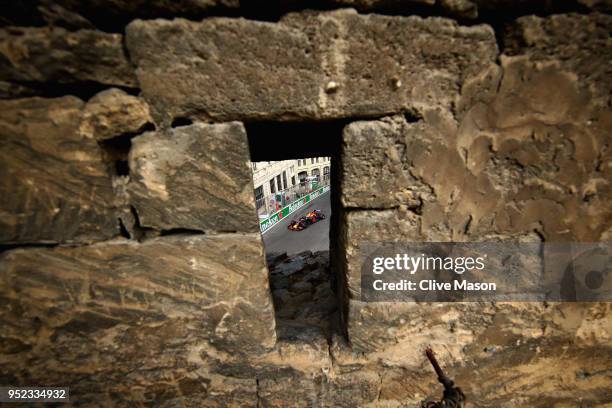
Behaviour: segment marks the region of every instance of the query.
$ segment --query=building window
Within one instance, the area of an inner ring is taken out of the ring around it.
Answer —
[[[311,158],[311,164],[314,164],[314,158]]]
[[[287,189],[288,186],[287,183],[286,171],[283,171],[282,176],[284,189]]]
[[[263,185],[258,187],[255,190],[256,205],[258,209],[262,207],[265,203],[264,202],[264,198]]]
[[[329,180],[330,176],[330,168],[329,166],[325,166],[323,172],[323,179],[325,180]]]
[[[318,168],[316,168],[311,171],[311,176],[316,177],[317,180],[319,180],[320,173],[320,169]]]
[[[306,180],[307,176],[308,176],[306,171],[303,171],[299,173],[298,174],[299,181],[301,185],[305,185]]]
[[[282,187],[281,178],[280,174],[276,176],[277,184],[277,185],[279,192],[283,189]]]
[[[270,191],[273,195],[274,194],[276,190],[275,187],[275,181],[273,177],[270,181]]]
[[[295,186],[296,184],[295,176],[292,176],[291,178],[292,186]]]

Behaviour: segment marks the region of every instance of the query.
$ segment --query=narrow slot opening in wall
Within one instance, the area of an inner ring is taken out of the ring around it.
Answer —
[[[260,122],[246,124],[251,154],[255,199],[269,272],[270,287],[274,303],[278,338],[289,338],[305,329],[319,330],[329,337],[337,328],[338,303],[335,288],[335,274],[330,265],[330,254],[334,247],[336,218],[338,214],[336,210],[337,178],[333,176],[339,157],[343,121],[316,123],[294,123]]]

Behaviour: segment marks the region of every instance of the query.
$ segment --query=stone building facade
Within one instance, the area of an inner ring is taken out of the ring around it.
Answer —
[[[524,240],[543,242],[608,241],[612,238],[611,59],[612,18],[608,1],[526,2],[509,0],[411,1],[328,0],[317,3],[318,10],[307,10],[306,1],[276,2],[267,9],[232,0],[125,2],[17,1],[4,9],[0,31],[0,240],[3,248],[0,257],[0,385],[70,386],[72,403],[85,406],[417,407],[421,400],[440,393],[421,350],[434,345],[444,366],[454,375],[474,407],[610,407],[612,344],[611,303],[490,302],[470,303],[378,303],[361,301],[357,259],[365,241],[433,241]],[[251,165],[256,137],[248,130],[259,124],[342,128],[336,135],[324,135],[317,156],[332,157],[332,254],[340,316],[329,332],[305,328],[289,336],[277,334],[263,246],[258,226]]]

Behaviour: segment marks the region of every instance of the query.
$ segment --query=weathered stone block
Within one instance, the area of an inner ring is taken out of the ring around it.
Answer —
[[[318,62],[312,51],[312,46],[306,34],[282,25],[237,19],[213,18],[198,22],[176,19],[172,21],[135,21],[127,27],[127,42],[130,54],[137,66],[137,72],[144,96],[151,104],[156,115],[168,123],[174,117],[197,116],[219,120],[228,119],[277,117],[314,117],[318,97],[317,78],[320,74]]]
[[[521,234],[535,230],[551,241],[599,241],[612,226],[611,207],[606,204],[612,196],[612,187],[607,176],[611,170],[610,152],[604,148],[609,138],[609,125],[612,121],[612,114],[608,108],[602,108],[600,98],[582,86],[574,73],[559,69],[556,64],[532,62],[524,56],[501,59],[504,74],[495,97],[488,102],[475,104],[462,119],[457,132],[455,149],[464,153],[466,170],[475,177],[492,186],[494,192],[486,195],[494,200],[481,208],[495,214],[489,221],[482,211],[468,211],[473,217],[468,228],[468,233]]]
[[[119,394],[125,400],[160,402],[173,396],[177,389],[167,386],[169,377],[176,383],[200,384],[186,389],[198,394],[206,391],[207,378],[202,352],[211,348],[234,355],[260,353],[273,347],[275,341],[274,318],[261,239],[258,234],[180,235],[148,240],[142,243],[120,240],[80,247],[60,247],[52,249],[19,249],[3,253],[0,262],[2,310],[0,314],[3,330],[0,336],[0,378],[13,378],[18,385],[26,377],[31,383],[69,386],[76,402],[98,392],[108,395]]]
[[[381,399],[392,381],[387,377],[390,370],[401,368],[407,370],[403,375],[420,378],[407,389],[413,396],[422,398],[440,386],[435,384],[435,376],[423,356],[424,347],[432,346],[441,364],[471,399],[507,407],[528,401],[529,405],[538,406],[543,401],[549,405],[554,402],[575,400],[572,394],[578,392],[591,404],[596,406],[605,400],[610,379],[596,376],[587,387],[584,381],[584,372],[595,373],[611,363],[610,305],[605,303],[450,303],[367,303],[352,301],[349,306],[350,316],[349,339],[355,354],[365,353],[385,366],[382,381]],[[503,381],[507,388],[499,389],[499,381]],[[522,389],[520,397],[516,395],[515,389]],[[351,361],[344,356],[344,364]]]
[[[275,119],[279,120],[335,118],[351,116],[379,115],[408,110],[417,110],[427,106],[449,106],[458,94],[460,83],[495,60],[497,51],[493,30],[486,26],[462,27],[451,21],[439,18],[395,17],[372,15],[362,16],[349,9],[335,12],[290,14],[275,24],[235,19],[215,18],[196,23],[179,19],[171,21],[135,21],[127,27],[127,42],[145,98],[150,102],[157,118],[166,124],[176,117],[189,116],[219,120],[250,119]]]
[[[80,129],[81,132],[99,141],[110,139],[114,137],[141,132],[148,125],[152,126],[152,119],[150,116],[148,105],[141,99],[135,96],[130,95],[119,89],[115,88],[100,92],[88,101],[84,109],[82,123]]]
[[[363,370],[355,372],[330,377],[320,374],[313,377],[287,377],[263,379],[259,380],[259,391],[260,403],[262,407],[316,407],[354,407],[373,402],[377,399],[380,380],[378,373]]]
[[[222,352],[216,349],[204,350],[201,354],[202,359],[206,361],[209,372],[229,377],[245,379],[254,378],[278,378],[285,377],[315,379],[323,373],[329,373],[332,368],[332,362],[329,352],[329,346],[324,331],[313,326],[305,325],[289,326],[280,322],[276,327],[278,341],[273,349],[264,353],[252,353],[248,355]]]
[[[612,58],[612,44],[608,35],[612,29],[612,14],[591,13],[587,15],[579,14],[559,14],[546,17],[528,16],[519,18],[505,33],[504,41],[505,45],[504,53],[511,56],[524,55],[534,62],[551,64],[578,77],[577,85],[583,89],[587,89],[601,106],[609,110],[608,102],[612,88],[612,84],[609,78],[609,62]],[[599,2],[586,0],[594,6]]]
[[[432,194],[431,188],[416,177],[410,164],[415,157],[426,152],[423,140],[434,140],[443,138],[433,128],[422,122],[408,123],[402,118],[389,118],[381,121],[364,121],[354,122],[345,127],[343,134],[342,167],[341,171],[342,189],[342,203],[345,208],[391,208],[403,204],[412,209],[418,209],[422,204],[423,196]]]
[[[113,212],[113,191],[110,174],[102,159],[102,153],[95,139],[78,132],[84,103],[73,96],[54,99],[34,98],[0,102],[0,160],[3,164],[0,170],[0,213],[0,241],[5,243],[68,242],[88,242],[110,238],[118,233],[118,224]]]
[[[148,132],[133,139],[130,154],[131,183],[128,187],[131,202],[136,207],[142,226],[165,230],[179,228],[203,230],[259,232],[256,214],[247,139],[243,124],[236,122],[208,125],[200,123],[172,129],[165,132]]]
[[[341,272],[351,298],[360,299],[361,293],[361,277],[364,255],[370,255],[365,252],[364,245],[397,242],[419,242],[421,237],[420,230],[420,218],[412,212],[405,209],[389,209],[378,211],[349,211],[343,213],[340,240]]]
[[[211,376],[211,381],[208,387],[205,398],[190,406],[197,407],[208,407],[212,408],[221,407],[235,408],[250,407],[256,407],[258,403],[257,388],[257,379],[238,379],[229,377]],[[177,405],[168,405],[172,407]]]
[[[465,346],[473,341],[473,334],[465,327],[457,327],[458,321],[473,320],[470,324],[485,326],[490,318],[491,308],[484,308],[477,304],[443,303],[391,302],[362,302],[358,300],[351,300],[348,307],[349,315],[348,324],[349,340],[353,349],[357,352],[381,352],[391,365],[397,365],[405,361],[404,367],[419,366],[424,347],[430,345],[434,347],[443,345],[450,356],[457,357]],[[454,332],[449,330],[449,322],[454,322],[455,326]],[[404,347],[409,341],[413,345],[408,348]],[[479,313],[473,314],[476,309]]]
[[[0,29],[0,75],[4,80],[19,81],[74,83],[81,81],[91,81],[109,85],[137,87],[137,82],[132,68],[123,50],[121,34],[113,34],[92,30],[82,30],[70,32],[58,27],[30,28],[9,27]]]
[[[427,107],[450,107],[459,90],[458,86],[467,78],[479,72],[496,58],[497,48],[492,29],[484,25],[463,28],[451,20],[440,18],[392,17],[373,14],[359,15],[349,9],[337,12],[316,14],[302,13],[290,14],[281,21],[299,30],[316,30],[313,35],[316,51],[321,59],[321,70],[324,82],[320,86],[319,112],[322,117],[336,117],[385,115],[392,112],[421,111]],[[332,83],[337,84],[337,88],[329,88]]]

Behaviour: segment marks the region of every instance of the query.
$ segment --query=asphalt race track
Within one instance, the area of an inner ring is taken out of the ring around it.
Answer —
[[[291,214],[275,225],[263,235],[266,253],[280,253],[285,252],[290,255],[302,252],[307,250],[314,251],[329,250],[329,231],[331,211],[330,192],[328,191],[303,207]],[[290,231],[287,227],[292,220],[296,219],[315,209],[320,209],[327,218],[309,226],[305,229],[301,231]]]

